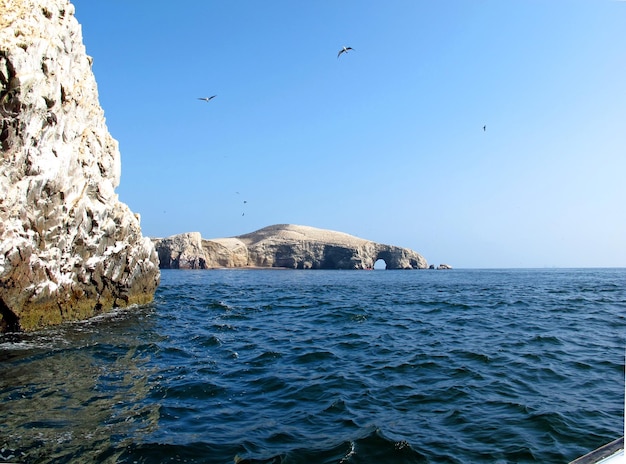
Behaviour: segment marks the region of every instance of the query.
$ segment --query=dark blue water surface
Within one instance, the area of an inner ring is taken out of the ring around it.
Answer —
[[[242,463],[565,463],[623,434],[626,269],[548,270],[297,271],[255,270],[164,271],[154,304],[32,334],[0,336],[0,461],[33,463],[62,462],[160,463],[167,462]]]

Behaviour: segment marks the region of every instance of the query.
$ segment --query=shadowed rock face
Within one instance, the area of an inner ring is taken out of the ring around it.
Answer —
[[[0,170],[0,330],[30,330],[64,321],[89,317],[106,309],[150,302],[159,281],[158,259],[152,241],[142,236],[138,217],[124,204],[118,201],[115,189],[119,183],[121,168],[117,142],[109,135],[98,99],[96,82],[91,69],[91,59],[86,55],[80,27],[74,16],[74,7],[66,0],[0,0],[0,139],[2,159]]]
[[[297,269],[372,269],[376,261],[380,259],[384,260],[388,269],[423,269],[428,267],[426,260],[419,254],[409,249],[377,243],[343,233],[304,226],[292,225],[274,225],[237,237],[205,240],[201,238],[199,233],[182,234],[164,239],[155,239],[155,244],[159,255],[161,268],[190,269],[203,269],[225,267],[277,267]]]

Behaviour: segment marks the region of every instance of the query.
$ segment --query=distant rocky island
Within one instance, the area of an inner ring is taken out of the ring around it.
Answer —
[[[176,235],[170,237],[153,239],[159,258],[161,269],[259,268],[319,269],[372,269],[377,260],[384,260],[387,269],[427,269],[428,264],[425,258],[415,251],[406,248],[378,243],[340,232],[299,225],[280,224],[266,227],[251,233],[228,238],[203,239],[200,233],[193,232]]]

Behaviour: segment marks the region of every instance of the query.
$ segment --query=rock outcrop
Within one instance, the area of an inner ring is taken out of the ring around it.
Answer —
[[[230,238],[202,239],[199,233],[183,234],[163,239],[154,239],[159,258],[161,268],[196,269],[246,267],[308,269],[372,269],[376,261],[380,259],[385,261],[387,269],[423,269],[428,267],[426,260],[419,254],[409,249],[377,243],[339,232],[295,225],[273,225],[248,234]]]
[[[429,267],[429,269],[434,270],[434,269],[441,270],[449,270],[453,267],[447,264],[441,264],[438,266],[433,265],[435,264],[431,264]]]
[[[201,235],[197,232],[192,232],[172,236],[161,240],[158,244],[157,250],[160,263],[169,263],[169,268],[190,269],[205,269],[207,266],[205,252],[203,247]]]
[[[138,217],[119,201],[115,191],[120,179],[121,163],[117,142],[108,134],[103,111],[99,105],[96,82],[91,69],[91,58],[86,55],[80,26],[74,16],[74,8],[68,0],[0,0],[0,137],[2,160],[0,171],[0,330],[31,330],[68,320],[81,319],[112,308],[151,302],[159,280],[158,258],[151,240],[142,236]]]

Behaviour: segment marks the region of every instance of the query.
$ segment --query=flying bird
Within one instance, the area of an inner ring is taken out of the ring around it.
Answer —
[[[337,56],[337,59],[342,53],[346,52],[346,54],[349,50],[353,50],[353,48],[352,47],[348,47],[344,46],[339,52]]]
[[[483,131],[486,131],[486,125],[483,126]]]
[[[214,95],[210,97],[200,97],[197,99],[202,100],[208,102],[217,96],[215,95]]]

